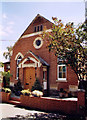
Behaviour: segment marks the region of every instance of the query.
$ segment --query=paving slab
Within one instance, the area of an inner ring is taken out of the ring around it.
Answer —
[[[23,108],[21,108],[11,104],[1,103],[0,104],[0,120],[3,118],[14,117],[17,115],[21,115],[25,116],[31,113],[31,114],[38,113],[45,113],[43,112],[42,112],[34,110],[30,110]]]

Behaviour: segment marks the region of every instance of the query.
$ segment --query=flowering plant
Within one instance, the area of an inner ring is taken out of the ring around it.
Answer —
[[[1,90],[2,92],[11,93],[11,92],[10,88],[4,88],[4,86]]]
[[[36,97],[42,97],[43,96],[43,92],[42,92],[38,90],[34,90],[32,93],[33,96]]]
[[[30,96],[31,94],[30,90],[28,89],[24,89],[26,90],[22,90],[21,93],[23,95],[25,95]]]

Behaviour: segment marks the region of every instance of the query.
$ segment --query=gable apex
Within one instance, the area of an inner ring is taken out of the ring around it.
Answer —
[[[30,25],[33,23],[33,24],[37,22],[36,21],[40,22],[44,22],[49,21],[51,23],[49,20],[39,14],[37,14],[35,18],[33,20]],[[38,21],[39,20],[41,21]],[[45,21],[42,21],[43,20]]]
[[[21,36],[21,38],[24,34],[25,35],[29,34],[34,33],[34,27],[37,26],[41,25],[46,26],[49,24],[48,28],[46,29],[50,29],[52,27],[53,23],[44,17],[39,14],[36,15],[36,16],[32,21],[24,32]],[[46,23],[47,23],[47,24],[46,25]]]

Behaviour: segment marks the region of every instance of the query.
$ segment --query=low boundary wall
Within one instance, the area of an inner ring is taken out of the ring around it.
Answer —
[[[31,97],[23,95],[21,95],[21,104],[22,106],[26,106],[31,108],[34,109],[38,109],[44,111],[42,110],[49,112],[56,112],[54,111],[59,112],[59,111],[61,112],[69,114],[74,114],[78,113],[79,114],[83,114],[83,109],[81,109],[85,107],[85,92],[83,91],[78,91],[78,96],[77,100],[65,100],[61,99],[51,98],[47,97],[49,98],[41,97]]]
[[[8,102],[10,99],[10,93],[0,92],[0,102]]]

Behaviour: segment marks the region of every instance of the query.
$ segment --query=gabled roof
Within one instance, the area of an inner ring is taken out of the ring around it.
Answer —
[[[53,23],[44,17],[39,14],[37,14],[37,15],[30,24],[31,26],[31,24],[35,24],[38,19],[41,21],[39,21],[40,23],[43,18],[45,21],[48,21],[53,24]]]
[[[53,23],[44,17],[39,14],[37,14],[37,15],[32,21],[26,29],[21,36],[22,38],[22,36],[27,34],[27,32],[32,24],[33,27],[34,26],[38,24],[39,23],[40,24],[48,22],[51,24],[53,24]],[[28,34],[35,32],[33,31],[29,33]]]

